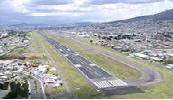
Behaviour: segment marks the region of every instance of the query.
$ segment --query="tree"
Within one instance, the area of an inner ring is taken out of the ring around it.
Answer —
[[[19,97],[28,97],[28,92],[29,92],[28,88],[28,84],[26,80],[22,85],[20,82],[15,83],[17,82],[12,82],[10,83],[11,91],[3,98],[8,99],[15,99]]]
[[[22,84],[22,91],[21,96],[24,97],[28,97],[28,92],[29,92],[28,88],[28,84],[26,80],[24,84]]]
[[[98,35],[98,39],[101,39],[101,35],[99,33]]]
[[[91,45],[93,42],[93,40],[90,40]]]

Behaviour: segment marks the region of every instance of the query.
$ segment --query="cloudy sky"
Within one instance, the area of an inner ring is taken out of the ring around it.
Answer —
[[[173,9],[173,0],[0,0],[0,24],[12,24],[19,23],[50,24],[64,24],[68,23],[89,22],[103,22],[115,20],[119,20],[126,19],[138,16],[149,15],[161,12],[162,11],[170,9]]]

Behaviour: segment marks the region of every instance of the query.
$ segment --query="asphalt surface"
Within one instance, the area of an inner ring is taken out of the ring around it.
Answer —
[[[33,78],[33,79],[28,78],[30,79],[28,79],[30,86],[30,98],[33,99],[44,99],[44,96],[41,85],[39,81]]]
[[[41,85],[40,85],[39,81],[38,81],[34,79],[28,79],[30,86],[31,84],[30,88],[31,92],[30,90],[30,98],[33,99],[44,99],[44,98]]]
[[[69,62],[73,64],[75,69],[76,69],[90,81],[90,83],[91,83],[99,89],[101,90],[105,90],[118,91],[116,90],[120,87],[124,87],[126,88],[125,90],[129,92],[131,92],[131,90],[135,90],[137,88],[133,86],[133,87],[128,84],[122,80],[112,75],[108,72],[103,69],[99,66],[95,64],[83,57],[77,53],[73,51],[69,48],[63,45],[62,45],[54,40],[42,34],[42,35],[48,42],[49,43],[56,48],[57,52],[61,53]],[[128,89],[129,87],[134,89]],[[111,93],[113,93],[112,91]]]

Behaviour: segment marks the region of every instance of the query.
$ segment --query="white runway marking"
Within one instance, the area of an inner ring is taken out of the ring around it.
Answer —
[[[80,54],[76,53],[73,55],[77,56]]]
[[[128,84],[127,83],[122,81],[123,80],[117,79],[118,80],[114,80],[102,81],[97,81],[93,83],[99,88],[103,88],[114,87],[123,86],[127,86]]]
[[[74,66],[77,68],[79,67],[83,67],[79,64],[75,64]]]
[[[98,82],[94,82],[95,85],[99,88],[103,88],[112,87],[112,86],[109,82],[105,81],[100,81]]]
[[[109,82],[114,86],[127,86],[128,84],[127,83],[122,81],[123,80],[118,79],[116,80],[111,80],[107,81]]]
[[[90,64],[90,66],[96,66],[96,64]]]
[[[69,55],[67,54],[64,55],[65,57]]]

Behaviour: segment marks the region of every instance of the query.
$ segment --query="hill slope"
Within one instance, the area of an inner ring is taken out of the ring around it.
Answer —
[[[173,9],[169,10],[167,10],[157,14],[146,16],[142,16],[131,18],[132,19],[122,20],[116,21],[108,22],[108,24],[111,24],[119,22],[127,23],[128,22],[140,21],[149,20],[154,21],[169,20],[173,20]]]

